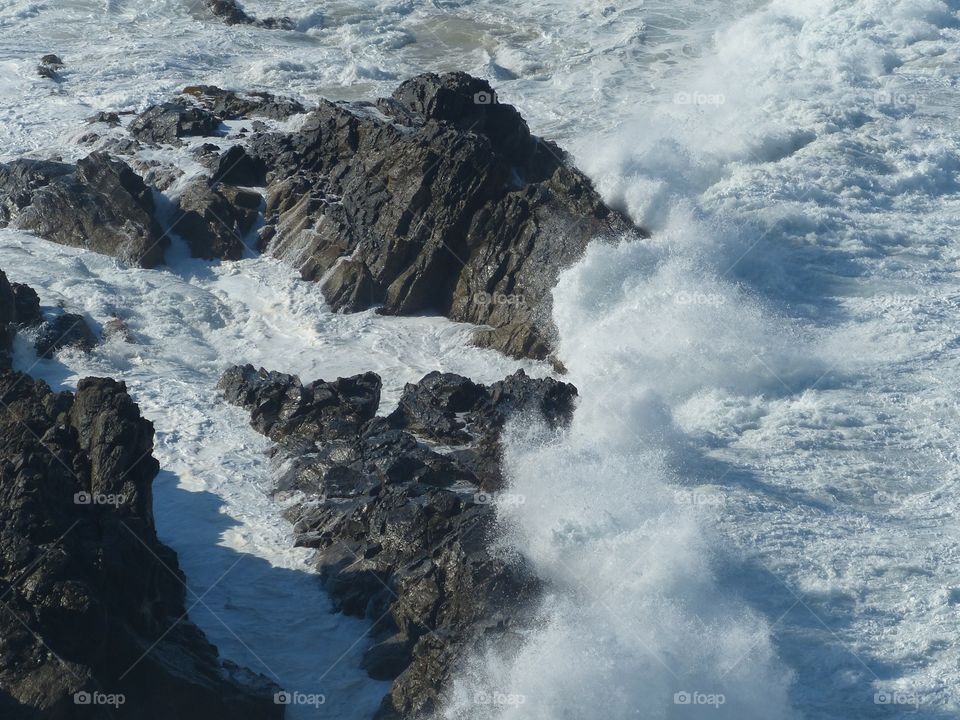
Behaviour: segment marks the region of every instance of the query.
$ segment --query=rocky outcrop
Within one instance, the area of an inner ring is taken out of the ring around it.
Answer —
[[[256,91],[245,93],[236,92],[209,85],[196,85],[183,88],[182,94],[193,98],[208,111],[225,120],[260,117],[278,120],[284,120],[294,115],[304,113],[305,109],[301,103],[293,99]]]
[[[31,287],[18,283],[12,283],[11,288],[13,293],[14,309],[16,324],[21,327],[30,327],[39,324],[43,319],[39,297]]]
[[[80,381],[76,393],[53,393],[46,384],[10,369],[9,348],[16,328],[35,323],[40,308],[35,293],[24,285],[11,286],[0,270],[0,716],[14,720],[82,720],[111,717],[126,720],[267,720],[283,718],[283,708],[273,702],[274,687],[264,678],[218,659],[216,650],[187,618],[186,586],[174,552],[157,540],[152,509],[152,483],[160,466],[152,455],[154,431],[120,382],[92,377]]]
[[[91,377],[79,383],[76,394],[54,393],[44,384],[15,371],[0,371],[0,550],[0,693],[5,699],[4,717],[63,719],[109,717],[143,720],[238,718],[257,720],[282,717],[281,709],[272,703],[272,687],[263,679],[219,662],[215,649],[186,617],[186,591],[175,553],[158,541],[154,528],[151,485],[159,465],[152,456],[153,430],[119,382]]]
[[[303,385],[295,376],[255,369],[250,365],[229,369],[219,383],[228,401],[250,410],[253,426],[279,443],[286,461],[277,489],[302,493],[302,500],[290,509],[299,545],[318,549],[317,566],[339,610],[370,619],[375,642],[362,663],[372,678],[394,681],[377,717],[426,718],[437,708],[463,650],[484,639],[509,633],[527,623],[539,584],[520,559],[502,557],[490,549],[496,514],[490,502],[501,485],[498,443],[504,422],[515,413],[528,413],[551,424],[563,424],[570,419],[577,391],[570,384],[528,378],[522,371],[488,388],[456,375],[433,373],[406,388],[398,408],[387,417],[377,417],[381,380],[373,373]]]
[[[127,262],[144,267],[153,267],[162,262],[169,241],[160,231],[154,217],[153,193],[127,164],[98,151],[72,165],[58,162],[23,159],[0,165],[0,226],[9,226],[32,231],[42,237],[60,243],[115,256]]]
[[[263,197],[257,193],[218,183],[211,185],[206,179],[200,178],[190,184],[177,200],[178,218],[173,229],[186,240],[190,248],[192,257],[210,260],[214,259],[237,260],[241,258],[245,247],[244,240],[259,218]]]
[[[253,138],[249,150],[268,170],[266,250],[295,264],[306,279],[322,280],[325,297],[339,309],[353,310],[378,304],[387,313],[408,314],[434,310],[461,321],[490,326],[477,340],[513,355],[542,358],[550,353],[556,336],[551,317],[551,291],[561,270],[576,261],[592,238],[644,234],[624,216],[605,205],[584,175],[574,168],[557,145],[532,135],[516,108],[499,102],[488,83],[461,73],[423,75],[403,83],[390,98],[371,103],[322,103],[297,133],[263,133]]]
[[[173,101],[150,107],[134,119],[129,128],[129,132],[139,141],[150,144],[162,144],[177,145],[181,144],[181,138],[191,136],[214,136],[220,124],[219,118],[202,108],[180,101]]]
[[[294,22],[287,17],[258,19],[246,13],[235,0],[207,0],[207,5],[215,16],[219,17],[228,25],[242,24],[253,25],[270,29],[291,29],[295,28]]]

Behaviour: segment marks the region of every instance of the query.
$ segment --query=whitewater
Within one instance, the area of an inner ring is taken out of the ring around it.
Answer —
[[[653,232],[648,241],[594,243],[580,263],[563,274],[554,294],[560,358],[581,399],[571,428],[558,433],[530,426],[511,427],[506,462],[511,485],[498,508],[504,552],[521,551],[548,585],[537,623],[517,648],[480,647],[459,676],[446,716],[543,720],[594,718],[954,718],[960,716],[960,466],[959,132],[960,4],[954,0],[811,0],[787,2],[367,1],[243,3],[253,14],[291,16],[295,32],[223,26],[188,0],[0,1],[0,157],[81,157],[85,118],[99,111],[138,110],[196,81],[316,98],[370,98],[418,72],[460,69],[488,78],[540,133],[563,144],[608,200]],[[137,340],[38,362],[23,338],[16,365],[65,390],[88,374],[122,378],[157,430],[156,516],[161,539],[177,550],[191,590],[204,600],[190,614],[225,655],[292,689],[326,694],[324,706],[296,709],[302,717],[369,718],[384,690],[357,667],[366,644],[364,623],[334,614],[269,489],[268,444],[216,396],[215,380],[228,365],[249,362],[315,379],[375,370],[385,377],[384,408],[395,401],[404,383],[437,368],[492,382],[520,366],[539,376],[551,370],[466,346],[470,329],[441,319],[335,314],[285,266],[263,257],[218,265],[185,259],[176,241],[169,268],[150,271],[122,267],[113,260],[0,229],[0,269],[39,290],[44,305],[85,313],[96,326],[119,314]],[[56,51],[68,64],[62,84],[36,78],[37,58]]]

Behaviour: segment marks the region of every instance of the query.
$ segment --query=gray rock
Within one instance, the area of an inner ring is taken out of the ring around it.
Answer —
[[[212,180],[212,184],[223,183],[241,186],[256,186],[265,184],[265,169],[262,164],[250,156],[242,146],[236,145],[230,148],[219,157]]]
[[[189,185],[177,200],[178,215],[171,229],[187,241],[193,257],[211,260],[216,259],[238,260],[243,257],[244,239],[251,230],[259,217],[262,197],[257,193],[223,185],[212,187],[203,179],[198,179]]]
[[[37,68],[38,75],[45,78],[60,81],[61,79],[58,71],[66,66],[59,56],[52,54],[47,54],[42,57]]]
[[[258,19],[246,13],[235,0],[207,0],[207,5],[213,14],[223,20],[227,25],[246,24],[271,29],[294,29],[295,25],[288,17]]]
[[[0,226],[9,225],[34,232],[41,237],[60,243],[115,256],[127,262],[144,267],[153,267],[161,263],[169,241],[161,232],[155,220],[152,191],[127,164],[98,151],[77,162],[75,166],[57,162],[20,160],[0,165]]]
[[[245,671],[249,684],[229,678],[241,675],[239,668],[225,667],[202,632],[187,619],[186,591],[176,554],[157,539],[152,511],[152,483],[160,466],[152,455],[154,432],[120,382],[90,377],[79,382],[76,394],[52,392],[44,383],[15,372],[0,370],[0,401],[11,411],[0,413],[0,577],[6,608],[0,615],[0,710],[5,718],[61,718],[69,720],[111,716],[120,720],[281,720],[283,708],[273,703],[274,687],[264,678]],[[76,704],[77,693],[121,694],[125,701],[114,709]]]
[[[379,378],[373,373],[304,387],[296,377],[246,366],[229,369],[219,383],[228,401],[251,410],[253,426],[279,443],[288,462],[277,489],[299,490],[307,496],[289,510],[299,545],[317,549],[317,567],[338,610],[375,621],[372,632],[375,642],[361,663],[373,679],[394,681],[377,718],[428,718],[449,687],[450,673],[464,653],[483,639],[506,636],[529,624],[541,587],[521,558],[503,558],[490,547],[497,516],[484,491],[486,475],[499,476],[499,455],[484,455],[498,445],[504,422],[513,414],[527,412],[554,425],[569,421],[577,391],[572,386],[552,380],[534,380],[521,373],[487,387],[453,374],[433,373],[406,387],[399,408],[387,418],[374,416],[379,398]]]
[[[167,102],[147,109],[131,123],[129,131],[139,141],[152,144],[162,144],[177,145],[181,144],[181,138],[189,136],[211,136],[216,135],[221,120],[203,108],[180,102]]]
[[[13,342],[16,332],[15,324],[17,319],[16,310],[16,300],[13,289],[4,273],[0,270],[0,370],[11,368]]]
[[[30,327],[39,324],[43,319],[39,297],[35,291],[27,285],[14,282],[11,286],[13,291],[15,308],[15,323],[21,327]]]
[[[185,87],[181,93],[192,98],[213,114],[224,119],[234,119],[256,117],[264,117],[277,120],[284,120],[294,115],[305,112],[304,106],[299,102],[290,98],[282,97],[263,92],[240,93],[208,85],[197,85]]]
[[[390,98],[371,103],[322,103],[296,134],[262,133],[252,138],[248,152],[268,168],[266,252],[294,263],[305,279],[320,280],[345,256],[353,263],[328,280],[322,291],[335,307],[349,311],[372,305],[394,315],[437,311],[453,319],[491,327],[479,341],[516,356],[544,358],[553,350],[556,334],[551,315],[551,293],[561,270],[575,262],[593,238],[641,237],[646,234],[621,214],[605,205],[588,180],[554,143],[534,137],[515,107],[498,103],[490,84],[462,73],[419,76],[402,84]]]

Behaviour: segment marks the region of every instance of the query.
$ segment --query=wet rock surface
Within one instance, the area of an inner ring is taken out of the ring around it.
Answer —
[[[216,134],[220,124],[219,118],[202,108],[183,102],[173,101],[150,107],[136,118],[129,127],[130,134],[139,141],[152,144],[161,144],[178,145],[185,136],[212,136]]]
[[[207,0],[207,5],[213,14],[221,19],[228,25],[244,24],[273,29],[285,29],[289,30],[295,27],[293,21],[286,17],[258,19],[246,13],[236,0]]]
[[[62,59],[58,56],[54,54],[47,54],[42,57],[37,67],[37,72],[40,77],[60,82],[62,79],[58,72],[66,67]]]
[[[391,97],[371,102],[343,103],[324,102],[306,115],[298,131],[275,130],[256,119],[239,130],[232,146],[192,143],[192,159],[209,170],[209,176],[184,182],[183,170],[139,152],[143,146],[184,144],[184,138],[223,136],[223,120],[256,117],[281,121],[306,110],[298,101],[262,93],[241,93],[207,85],[188,86],[172,100],[148,108],[127,126],[131,137],[111,136],[103,141],[110,152],[130,156],[135,168],[175,203],[171,230],[185,238],[195,258],[239,260],[247,247],[287,260],[307,279],[322,282],[320,290],[335,309],[350,312],[375,307],[388,314],[438,313],[480,326],[473,341],[517,357],[548,358],[555,346],[551,293],[560,272],[578,260],[591,240],[646,235],[623,215],[605,205],[588,180],[556,145],[533,135],[517,109],[499,102],[489,83],[462,73],[420,75],[401,84]],[[159,232],[153,190],[124,162],[100,151],[72,165],[54,161],[20,160],[0,166],[0,222],[29,230],[49,239],[117,256],[149,268],[161,263],[170,240]],[[214,3],[226,12],[243,12],[233,3]],[[119,114],[97,116],[105,124],[119,123]],[[265,199],[248,191],[266,185]]]
[[[376,305],[388,313],[440,312],[453,319],[491,327],[477,341],[516,356],[543,358],[550,354],[556,336],[551,317],[551,291],[561,270],[577,261],[591,239],[646,235],[623,215],[606,206],[587,179],[555,144],[533,136],[517,109],[499,102],[488,83],[463,73],[418,76],[402,84],[391,97],[372,103],[321,103],[297,133],[259,133],[251,139],[249,152],[268,169],[266,251],[293,263],[307,280],[325,279],[323,294],[338,309],[353,310]],[[327,273],[347,256],[351,265],[332,274]]]
[[[16,333],[17,315],[17,306],[14,290],[4,273],[0,270],[0,370],[11,367],[13,342]]]
[[[13,293],[15,320],[16,324],[21,327],[29,327],[39,324],[43,319],[39,297],[31,287],[23,284],[13,283],[11,287]]]
[[[32,231],[44,238],[60,243],[115,256],[127,262],[144,267],[153,267],[162,262],[169,239],[163,236],[155,219],[152,191],[127,164],[98,151],[72,165],[59,162],[20,159],[0,165],[0,226],[9,226]]]
[[[183,95],[191,97],[210,112],[225,120],[245,118],[262,117],[277,120],[284,120],[294,115],[305,112],[305,108],[299,101],[262,92],[241,93],[208,85],[196,85],[183,88]]]
[[[190,184],[177,200],[177,221],[172,229],[187,241],[192,257],[210,260],[216,259],[237,260],[243,257],[246,237],[259,218],[262,198],[258,193],[220,184],[211,186],[206,179],[200,178]]]
[[[448,680],[465,649],[488,638],[505,635],[526,625],[540,587],[521,559],[498,554],[490,546],[497,519],[489,495],[501,487],[499,441],[505,421],[521,412],[553,425],[568,423],[576,399],[575,387],[553,380],[535,380],[520,372],[488,387],[457,375],[434,373],[406,388],[398,408],[387,417],[376,415],[380,397],[380,378],[373,373],[303,385],[295,376],[244,366],[228,369],[219,383],[228,401],[250,410],[253,426],[277,442],[285,461],[277,489],[303,493],[288,515],[295,524],[298,545],[317,548],[317,566],[338,610],[370,619],[374,641],[362,664],[372,678],[394,681],[377,718],[426,718],[441,704]]]
[[[81,379],[76,393],[53,393],[46,384],[15,371],[0,368],[0,685],[0,710],[7,719],[135,718],[148,720],[234,718],[257,720],[282,717],[282,708],[273,703],[274,688],[263,678],[219,660],[216,650],[187,618],[187,590],[174,552],[157,540],[152,511],[152,483],[160,466],[152,456],[153,428],[141,415],[122,383],[100,378]],[[6,334],[16,320],[9,283],[0,271],[0,329]]]

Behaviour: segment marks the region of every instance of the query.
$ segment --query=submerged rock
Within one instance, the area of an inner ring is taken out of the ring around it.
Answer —
[[[250,410],[253,426],[279,443],[288,461],[277,489],[304,492],[303,500],[290,509],[299,545],[318,549],[317,566],[338,609],[371,620],[374,641],[362,664],[373,679],[394,681],[376,717],[426,718],[436,709],[448,687],[451,671],[467,649],[487,638],[502,636],[527,625],[540,585],[521,559],[501,557],[491,547],[496,518],[489,494],[499,476],[499,439],[506,420],[520,412],[553,425],[569,421],[576,395],[574,386],[552,380],[534,380],[521,372],[488,387],[457,375],[433,373],[406,387],[399,408],[388,417],[376,417],[381,379],[372,373],[304,386],[293,376],[246,366],[229,369],[219,383],[228,401]]]
[[[90,328],[84,316],[70,313],[66,313],[49,320],[42,325],[35,343],[35,349],[38,357],[45,358],[52,358],[56,352],[64,348],[71,347],[87,352],[93,349],[98,343],[97,337]]]
[[[65,64],[60,57],[54,54],[47,54],[42,57],[37,68],[38,75],[48,79],[57,80],[61,79],[58,71],[64,68]]]
[[[186,618],[186,587],[174,552],[157,540],[152,511],[152,483],[159,465],[152,455],[153,426],[141,416],[122,383],[93,377],[80,381],[76,394],[51,392],[47,386],[20,373],[0,369],[0,400],[8,411],[0,414],[0,579],[5,607],[0,616],[0,702],[4,717],[77,719],[104,716],[133,720],[261,720],[282,718],[282,708],[272,702],[273,687],[263,678],[222,663],[202,632]]]
[[[242,24],[247,24],[272,29],[292,29],[296,26],[288,17],[259,19],[247,14],[235,0],[207,0],[207,5],[215,16],[220,17],[227,25]]]
[[[297,133],[260,133],[251,140],[249,152],[268,169],[266,251],[294,263],[305,279],[324,280],[323,294],[337,309],[352,310],[378,305],[387,313],[408,314],[435,310],[453,319],[492,327],[477,340],[513,355],[543,358],[551,352],[556,337],[551,317],[551,292],[562,269],[577,261],[592,238],[646,235],[623,215],[606,206],[587,179],[555,144],[532,135],[516,108],[498,102],[489,83],[462,73],[422,75],[403,83],[390,98],[373,103],[321,103]],[[331,269],[348,256],[350,265],[329,275]]]
[[[162,262],[169,240],[161,232],[155,220],[152,191],[127,164],[98,151],[72,165],[58,162],[20,159],[0,165],[0,226],[10,226],[31,231],[48,240],[115,256],[127,262],[144,267],[154,267]]]

